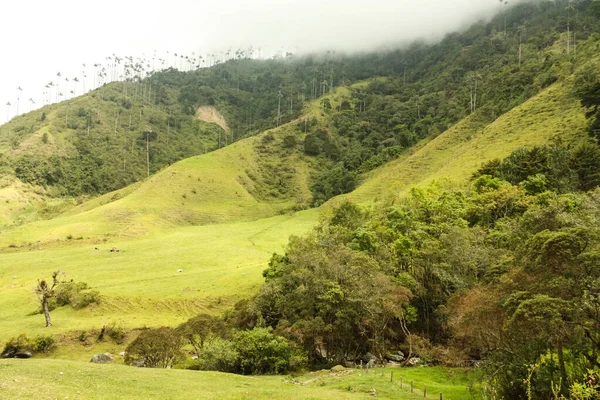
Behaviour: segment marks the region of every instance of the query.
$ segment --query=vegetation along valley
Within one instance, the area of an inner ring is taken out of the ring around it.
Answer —
[[[128,3],[107,0],[104,5],[60,0],[30,6],[11,1],[2,4],[0,87],[0,311],[0,399],[553,399],[600,400],[600,0],[465,1],[288,1]]]

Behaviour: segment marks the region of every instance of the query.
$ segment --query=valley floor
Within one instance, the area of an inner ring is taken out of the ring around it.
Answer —
[[[120,399],[337,399],[365,399],[375,397],[385,399],[413,399],[424,398],[423,388],[426,384],[427,398],[438,399],[442,393],[444,399],[471,399],[468,377],[464,370],[451,370],[435,367],[386,369],[385,376],[381,376],[381,369],[372,370],[367,375],[364,370],[320,371],[295,377],[287,376],[244,376],[213,372],[203,372],[184,370],[147,369],[107,364],[102,365],[61,360],[41,359],[17,360],[0,360],[0,399]],[[409,391],[411,381],[414,386],[414,392]],[[390,379],[393,371],[394,383]]]

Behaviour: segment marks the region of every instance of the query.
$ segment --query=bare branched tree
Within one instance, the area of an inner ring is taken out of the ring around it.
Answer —
[[[60,283],[59,277],[62,273],[58,270],[52,274],[52,283],[50,284],[45,280],[39,280],[35,289],[35,292],[41,305],[45,318],[46,323],[46,327],[52,326],[50,315],[49,305],[48,304],[49,300],[55,296],[55,290],[56,286]]]

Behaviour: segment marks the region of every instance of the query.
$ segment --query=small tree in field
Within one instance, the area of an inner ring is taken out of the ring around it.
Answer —
[[[152,368],[164,368],[171,367],[183,358],[183,354],[181,348],[183,343],[181,335],[174,329],[167,327],[160,327],[162,328],[149,329],[142,332],[127,348],[125,352],[125,363],[129,365],[134,365]]]
[[[59,279],[60,271],[58,270],[52,274],[52,282],[51,286],[46,280],[39,280],[35,289],[36,294],[41,305],[45,318],[46,323],[46,327],[52,326],[50,315],[49,300],[55,296],[55,290],[56,286],[60,283]]]

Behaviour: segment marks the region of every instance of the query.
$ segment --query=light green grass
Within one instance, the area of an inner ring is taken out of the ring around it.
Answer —
[[[284,179],[277,175],[280,169],[274,162],[282,156],[274,150],[272,154],[259,154],[255,149],[265,135],[259,135],[236,143],[217,151],[183,160],[157,173],[144,182],[135,184],[127,188],[102,196],[69,211],[61,217],[18,227],[0,236],[0,247],[15,246],[31,243],[49,243],[63,241],[69,236],[80,237],[94,241],[105,238],[133,238],[159,232],[167,228],[190,225],[202,225],[254,220],[273,216],[293,206],[305,204],[310,201],[308,183],[311,167],[310,159],[299,155],[299,149],[287,155],[285,159],[296,172],[288,184],[292,188],[288,194],[279,196],[262,196],[268,183],[260,179],[265,167],[273,163],[271,180]],[[280,143],[282,137],[292,129],[291,125],[270,131],[276,138],[273,148]]]
[[[99,328],[113,320],[128,328],[177,324],[200,312],[216,313],[257,291],[262,282],[261,272],[265,269],[273,252],[282,252],[290,235],[302,235],[312,227],[316,218],[315,210],[274,217],[252,222],[180,228],[147,239],[124,241],[109,241],[101,245],[80,245],[0,254],[0,342],[21,333],[32,335],[47,333],[61,333],[73,330]],[[86,282],[103,295],[102,305],[77,311],[66,307],[52,311],[54,327],[45,329],[42,315],[27,315],[38,308],[33,289],[38,278],[49,278],[52,272],[58,269],[67,272],[67,278]],[[119,249],[119,253],[109,252],[113,246]]]
[[[320,372],[294,378],[279,376],[243,376],[211,372],[145,369],[115,365],[102,365],[56,360],[0,360],[0,398],[13,399],[34,399],[38,400],[74,398],[95,399],[307,399],[363,399],[372,398],[374,392],[377,398],[388,399],[423,399],[423,383],[430,385],[427,398],[439,399],[439,389],[444,391],[444,399],[457,400],[470,398],[465,375],[460,371],[448,371],[440,368],[394,369],[394,376],[404,375],[404,383],[414,380],[416,389],[412,394],[407,387],[401,388],[398,381],[390,383],[389,368],[384,378],[378,373],[367,374],[358,370],[348,370],[340,373]]]

